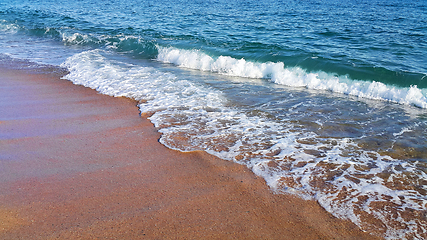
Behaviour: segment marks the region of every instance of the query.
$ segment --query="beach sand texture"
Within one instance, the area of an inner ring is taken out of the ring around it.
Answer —
[[[60,73],[35,73],[2,67],[0,71],[0,239],[228,239],[375,239],[357,228],[353,223],[335,218],[324,210],[315,201],[306,201],[293,196],[274,194],[268,189],[263,179],[256,176],[246,167],[214,157],[202,152],[182,153],[168,149],[158,142],[160,135],[153,126],[144,116],[140,116],[135,101],[124,98],[115,98],[102,95],[93,90],[60,79]]]

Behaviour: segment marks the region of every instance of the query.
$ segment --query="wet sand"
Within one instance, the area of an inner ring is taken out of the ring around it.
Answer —
[[[0,68],[0,239],[231,239],[374,239],[350,222],[335,218],[324,210],[315,201],[306,201],[293,196],[273,194],[262,179],[243,166],[216,158],[203,152],[182,153],[168,149],[158,142],[160,135],[153,126],[144,116],[140,116],[135,101],[124,98],[115,98],[99,94],[95,91],[61,79],[58,73],[29,73],[25,71]]]

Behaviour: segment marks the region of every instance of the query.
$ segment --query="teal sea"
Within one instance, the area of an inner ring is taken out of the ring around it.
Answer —
[[[68,70],[63,79],[95,89],[101,93],[117,97],[124,96],[137,100],[142,114],[146,115],[162,135],[159,141],[167,147],[181,151],[201,150],[224,159],[245,165],[256,174],[264,178],[269,188],[279,194],[293,194],[305,199],[314,199],[327,211],[339,218],[349,219],[363,230],[386,239],[427,239],[427,0],[398,0],[309,0],[305,1],[281,0],[246,1],[206,0],[112,0],[108,1],[92,0],[1,0],[0,5],[0,63],[15,62],[18,68],[37,69],[47,65],[51,68]]]

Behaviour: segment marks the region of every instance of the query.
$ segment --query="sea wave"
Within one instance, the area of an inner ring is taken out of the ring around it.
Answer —
[[[63,27],[50,27],[46,26],[42,27],[41,26],[31,27],[21,25],[4,20],[0,20],[0,31],[10,34],[26,34],[30,36],[34,36],[44,38],[49,38],[61,42],[65,45],[72,46],[82,46],[90,48],[104,48],[117,51],[117,52],[130,54],[140,58],[151,59],[156,57],[158,53],[158,49],[154,41],[137,35],[130,34],[126,34],[116,30],[117,34],[111,33],[107,31],[104,33],[94,33],[96,32],[89,33],[74,28],[62,26]],[[125,28],[123,32],[127,31]]]
[[[194,35],[173,35],[161,33],[151,29],[142,29],[124,28],[112,29],[106,28],[86,29],[85,22],[80,22],[75,19],[69,19],[62,16],[56,16],[57,20],[68,24],[59,25],[55,23],[21,24],[4,20],[0,20],[0,31],[14,34],[18,33],[61,41],[65,45],[75,45],[90,48],[104,48],[113,49],[118,52],[129,54],[136,58],[153,59],[178,65],[184,67],[234,76],[257,78],[267,78],[279,84],[290,86],[306,87],[312,89],[326,90],[355,96],[363,98],[376,99],[417,106],[422,108],[426,108],[427,80],[427,75],[421,71],[404,71],[392,66],[387,67],[368,63],[352,64],[348,56],[342,55],[342,59],[337,60],[332,57],[320,57],[317,53],[304,50],[294,52],[290,56],[285,52],[289,51],[282,46],[263,43],[245,42],[215,42],[205,45],[207,40]],[[195,44],[202,49],[211,49],[213,54],[222,54],[222,56],[205,54],[202,50],[188,50],[175,47],[185,45],[190,48]],[[255,62],[255,59],[260,59],[264,62]],[[268,53],[273,49],[277,54]],[[235,47],[224,47],[230,44]],[[189,40],[193,44],[186,44]],[[164,47],[169,44],[173,47]],[[339,73],[334,75],[333,71]]]
[[[62,42],[68,45],[81,45],[98,47],[102,47],[122,53],[127,53],[136,56],[140,58],[148,58],[146,59],[154,58],[158,54],[158,50],[154,42],[137,36],[131,35],[119,34],[113,35],[105,34],[101,35],[87,34],[77,32],[61,31]]]
[[[110,11],[87,11],[87,6],[80,3],[77,11],[70,4],[65,11],[4,5],[7,10],[0,11],[0,29],[0,37],[5,43],[4,51],[10,51],[12,56],[34,59],[50,58],[55,66],[67,58],[61,66],[70,70],[65,78],[108,95],[129,97],[138,100],[140,111],[146,114],[162,135],[159,141],[167,147],[181,151],[203,150],[218,157],[245,165],[258,175],[263,177],[272,190],[281,193],[290,193],[316,200],[327,210],[337,217],[348,218],[364,230],[391,239],[424,239],[427,233],[427,185],[426,116],[427,76],[422,60],[424,42],[422,24],[417,23],[418,30],[410,31],[405,27],[383,23],[384,34],[367,36],[372,27],[360,28],[357,18],[341,18],[347,29],[328,28],[320,23],[313,24],[312,13],[305,18],[265,14],[278,27],[267,33],[264,21],[249,29],[246,21],[237,22],[232,19],[247,19],[244,11],[240,18],[224,16],[221,28],[215,20],[222,14],[212,15],[202,24],[199,18],[204,15],[180,18],[158,16],[158,11],[148,6],[143,13],[129,7],[130,12],[121,15],[123,9]],[[217,74],[200,74],[157,63],[150,60]],[[297,28],[283,29],[283,22],[295,21]],[[416,34],[415,38],[401,38],[402,28],[409,34]],[[300,31],[303,25],[314,32]],[[391,36],[398,37],[393,41],[387,41]],[[371,26],[372,18],[364,26]],[[414,42],[402,45],[409,40]]]
[[[426,202],[424,184],[427,180],[427,175],[423,170],[426,163],[399,160],[387,155],[364,149],[352,138],[333,138],[323,137],[306,129],[299,129],[292,120],[270,118],[261,114],[249,114],[241,109],[230,106],[222,92],[157,68],[134,65],[109,58],[109,53],[102,50],[93,50],[74,55],[63,64],[70,72],[65,78],[108,95],[129,97],[140,101],[140,111],[149,114],[149,118],[162,134],[160,142],[170,148],[182,151],[203,150],[218,157],[245,165],[258,175],[263,177],[273,191],[296,194],[308,199],[315,199],[327,210],[337,217],[349,219],[363,229],[380,234],[391,239],[409,237],[419,238],[427,232],[427,227],[424,219]],[[264,65],[266,69],[282,65],[270,63]],[[399,136],[410,130],[406,128],[398,132]],[[251,72],[254,68],[250,67],[247,72]]]
[[[262,78],[269,79],[278,84],[296,87],[304,87],[310,89],[323,90],[355,96],[363,98],[387,101],[401,104],[412,105],[422,108],[427,108],[427,89],[420,89],[415,85],[405,88],[385,84],[381,82],[353,80],[345,76],[337,76],[333,74],[324,72],[308,72],[299,67],[285,67],[284,62],[271,62],[261,63],[248,61],[244,59],[238,59],[228,56],[213,57],[199,50],[190,50],[180,49],[173,47],[164,47],[158,46],[158,54],[155,60],[167,63],[171,63],[181,67],[213,72],[231,76],[253,78]]]

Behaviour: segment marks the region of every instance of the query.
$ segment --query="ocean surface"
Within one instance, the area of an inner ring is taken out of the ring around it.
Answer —
[[[1,0],[0,5],[0,62],[17,62],[20,67],[36,69],[48,65],[56,69],[66,69],[70,72],[64,78],[111,96],[125,96],[138,100],[142,115],[148,116],[162,135],[159,141],[167,147],[181,151],[203,150],[218,157],[245,165],[256,174],[263,177],[271,190],[279,194],[294,194],[306,199],[313,199],[336,217],[350,220],[369,233],[389,239],[427,239],[427,0],[353,0],[345,1],[331,0],[283,1],[279,0],[247,1],[205,0],[111,0],[107,1],[95,0]]]

